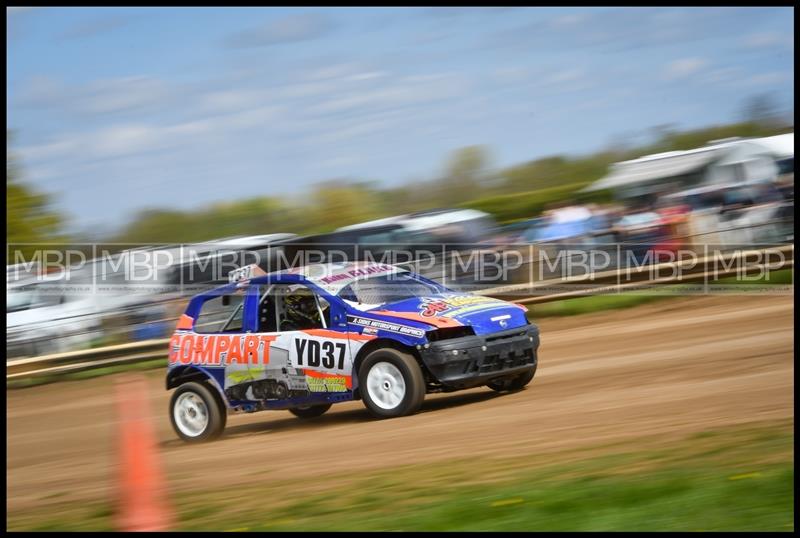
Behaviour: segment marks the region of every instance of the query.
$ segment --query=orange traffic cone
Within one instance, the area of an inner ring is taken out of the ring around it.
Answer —
[[[143,378],[130,376],[119,380],[116,384],[117,407],[120,420],[119,435],[119,490],[118,529],[125,531],[159,531],[168,530],[172,522],[171,511],[166,498],[165,483],[158,459],[155,434],[150,419],[146,383]]]

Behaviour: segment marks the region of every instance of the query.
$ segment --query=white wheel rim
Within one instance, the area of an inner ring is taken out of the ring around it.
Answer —
[[[186,392],[179,396],[174,406],[173,411],[175,422],[179,430],[184,434],[190,437],[195,437],[201,435],[207,428],[209,421],[209,415],[207,407],[205,403],[200,396],[192,392]]]
[[[386,410],[391,410],[396,408],[403,401],[406,391],[406,386],[405,381],[399,369],[391,363],[385,362],[379,362],[372,366],[367,376],[367,390],[371,400],[379,407]]]

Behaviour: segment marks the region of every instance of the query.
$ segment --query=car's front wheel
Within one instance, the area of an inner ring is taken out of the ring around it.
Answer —
[[[375,417],[388,418],[414,414],[420,407],[425,397],[425,383],[421,368],[413,356],[394,349],[388,348],[374,351],[365,358],[359,369],[359,379],[360,393],[366,407]]]
[[[487,385],[490,388],[498,392],[511,391],[511,392],[520,390],[530,383],[533,379],[536,372],[536,366],[533,367],[521,374],[508,378],[503,378],[490,381]]]
[[[180,438],[188,442],[201,442],[213,439],[219,436],[225,428],[227,412],[223,403],[212,391],[213,389],[203,383],[189,382],[179,386],[173,394],[170,400],[170,415],[172,426]]]

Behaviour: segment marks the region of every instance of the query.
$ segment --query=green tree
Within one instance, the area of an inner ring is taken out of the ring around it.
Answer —
[[[18,248],[27,258],[36,248],[31,246],[25,244],[49,242],[58,243],[65,239],[62,235],[63,217],[51,207],[51,199],[49,195],[38,191],[21,181],[21,173],[17,159],[10,147],[12,132],[7,132],[7,208],[7,241],[12,249],[16,249],[15,244],[20,246]]]
[[[474,145],[458,149],[452,153],[446,165],[444,176],[434,187],[433,197],[442,205],[454,205],[479,196],[488,185],[491,178],[489,173],[490,159],[489,149],[485,146]]]
[[[141,245],[198,241],[205,239],[204,230],[196,226],[200,219],[189,214],[177,210],[155,209],[146,209],[137,213],[131,223],[127,225],[114,241],[121,243],[129,243],[133,245]]]
[[[306,216],[306,222],[312,224],[315,231],[329,231],[339,227],[369,220],[380,217],[384,213],[381,199],[374,188],[370,184],[334,180],[315,185],[311,189],[312,193],[310,206],[302,210]]]

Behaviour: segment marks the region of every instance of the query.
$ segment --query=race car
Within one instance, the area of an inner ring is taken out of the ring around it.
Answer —
[[[388,418],[414,414],[420,407],[426,394],[486,386],[496,391],[518,391],[530,383],[536,372],[540,329],[528,321],[524,306],[492,298],[455,292],[437,283],[394,265],[366,262],[352,262],[309,265],[267,274],[255,264],[230,272],[228,284],[192,297],[170,341],[166,389],[174,391],[170,399],[170,420],[178,436],[189,443],[216,439],[224,430],[228,412],[252,412],[262,410],[286,410],[303,419],[323,415],[335,403],[360,399],[375,417]]]

